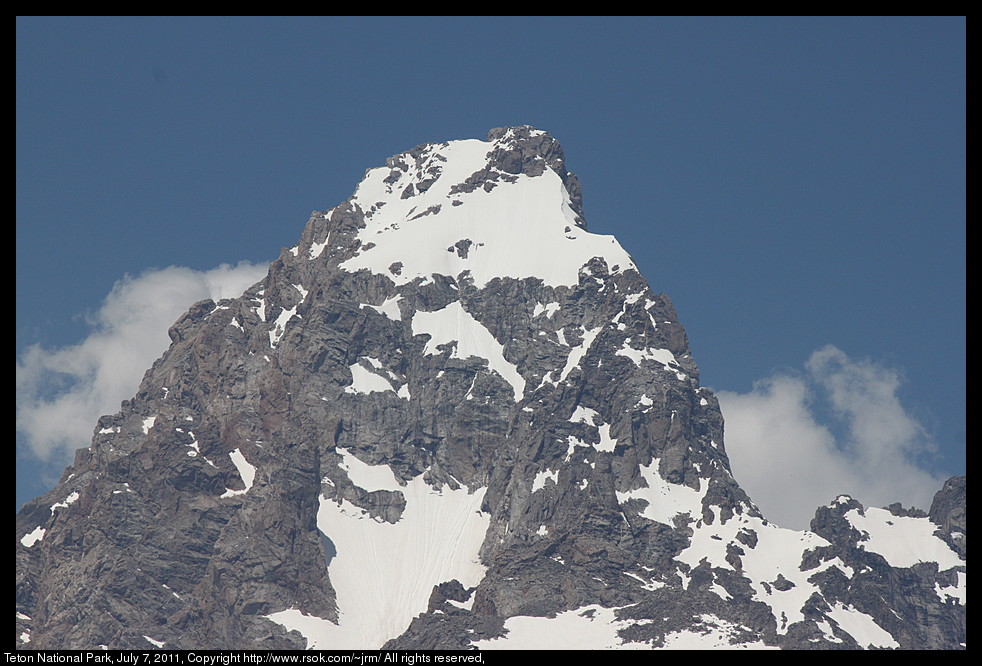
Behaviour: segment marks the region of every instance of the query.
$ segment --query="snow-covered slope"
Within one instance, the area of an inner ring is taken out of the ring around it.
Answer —
[[[635,268],[631,259],[613,237],[589,233],[580,225],[561,175],[544,165],[545,158],[537,155],[542,171],[533,176],[522,172],[511,174],[488,164],[488,153],[494,149],[506,149],[517,141],[514,131],[503,133],[493,146],[481,140],[463,140],[423,146],[411,153],[414,160],[394,158],[389,166],[369,170],[350,202],[364,211],[365,227],[356,234],[362,248],[339,266],[348,272],[364,269],[389,277],[397,286],[437,274],[471,281],[480,288],[497,278],[537,278],[547,285],[577,285],[580,269],[594,257],[602,257],[613,272]],[[485,180],[480,187],[468,188],[468,179],[479,172]],[[522,133],[523,140],[548,137],[544,132],[533,130]],[[402,264],[398,271],[389,270],[395,264]]]
[[[387,465],[369,466],[343,449],[339,449],[343,459],[342,465],[354,485],[367,492],[386,490],[403,494],[406,504],[402,517],[394,524],[370,516],[368,512],[342,499],[340,503],[321,498],[317,518],[318,529],[334,543],[337,553],[329,568],[337,593],[339,616],[337,623],[303,614],[301,610],[293,608],[270,614],[269,618],[289,629],[296,629],[307,639],[309,648],[347,649],[381,645],[404,632],[414,617],[425,611],[432,588],[442,582],[455,579],[469,586],[478,585],[485,572],[478,553],[491,517],[482,512],[483,488],[471,494],[464,488],[432,487],[419,476],[401,485]]]

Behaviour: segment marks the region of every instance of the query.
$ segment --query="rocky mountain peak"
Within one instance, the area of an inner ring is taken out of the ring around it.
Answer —
[[[20,647],[225,648],[389,648],[957,647],[965,641],[964,571],[964,504],[954,483],[927,515],[867,508],[846,496],[819,510],[809,532],[790,531],[767,522],[730,472],[717,399],[704,387],[670,298],[654,292],[615,238],[586,231],[576,181],[555,138],[525,125],[491,130],[486,139],[423,144],[370,168],[350,199],[310,217],[296,245],[283,250],[265,278],[238,298],[197,303],[170,329],[172,343],[117,414],[103,416],[56,488],[22,508],[17,521],[17,628]]]

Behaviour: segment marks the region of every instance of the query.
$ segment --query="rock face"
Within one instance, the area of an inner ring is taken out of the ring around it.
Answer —
[[[521,127],[493,129],[486,139],[422,145],[369,170],[350,200],[311,216],[296,246],[283,250],[265,278],[236,299],[196,303],[170,330],[172,346],[147,372],[137,394],[96,425],[93,438],[50,493],[24,506],[17,518],[17,645],[22,648],[547,648],[768,647],[791,648],[959,648],[965,645],[965,482],[953,478],[938,495],[929,515],[900,508],[867,509],[845,496],[818,510],[810,532],[783,529],[766,521],[729,472],[719,404],[700,378],[669,297],[654,293],[615,239],[586,231],[579,181],[566,169],[561,145],[545,132]]]

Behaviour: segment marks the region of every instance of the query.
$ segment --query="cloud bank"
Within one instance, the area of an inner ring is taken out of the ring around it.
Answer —
[[[167,330],[194,302],[209,298],[216,300],[238,296],[267,273],[268,265],[241,262],[234,266],[223,264],[211,270],[199,271],[177,266],[147,271],[135,278],[127,276],[116,284],[97,312],[89,318],[92,332],[79,344],[53,349],[33,345],[24,350],[16,366],[16,425],[18,440],[25,442],[27,452],[44,461],[63,468],[76,449],[88,445],[99,416],[118,412],[121,401],[134,396],[145,372],[170,344]]]
[[[936,447],[925,430],[902,406],[897,393],[901,383],[900,372],[869,360],[854,360],[833,345],[814,351],[801,373],[780,373],[756,383],[749,393],[716,391],[725,421],[725,444],[735,478],[769,519],[784,527],[806,530],[817,506],[829,503],[837,494],[849,494],[867,506],[885,506],[896,501],[927,510],[935,493],[940,489],[946,477],[925,470],[917,461]],[[820,414],[827,414],[828,425],[822,424]]]

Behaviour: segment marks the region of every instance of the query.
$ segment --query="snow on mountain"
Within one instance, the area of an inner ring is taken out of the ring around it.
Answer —
[[[428,335],[429,339],[423,351],[425,355],[437,353],[441,345],[454,345],[451,358],[479,357],[488,361],[489,367],[512,386],[516,401],[520,401],[524,398],[525,381],[514,364],[505,359],[502,347],[488,330],[465,311],[459,302],[452,302],[441,310],[433,312],[417,312],[412,319],[412,331],[414,335]]]
[[[539,278],[547,285],[576,285],[579,280],[579,270],[594,257],[603,257],[613,271],[635,269],[633,262],[612,236],[592,234],[580,226],[560,174],[547,167],[535,176],[508,173],[487,165],[488,143],[475,139],[422,146],[412,155],[416,160],[393,158],[388,166],[369,170],[350,202],[365,212],[365,226],[356,236],[362,248],[339,266],[348,272],[363,269],[390,277],[397,286],[436,274],[462,279],[465,275],[481,288],[496,278]],[[481,187],[467,188],[469,177],[488,169],[488,178]],[[507,146],[515,134],[505,134],[495,144]],[[531,131],[528,138],[546,137],[545,132]],[[392,265],[401,264],[401,268],[393,274]]]
[[[399,493],[405,498],[406,507],[400,520],[393,524],[371,517],[367,511],[342,500],[340,504],[321,497],[316,526],[335,543],[338,552],[329,569],[334,580],[340,614],[337,623],[305,614],[293,607],[266,616],[290,630],[298,630],[307,641],[310,649],[352,649],[373,646],[379,647],[387,640],[404,632],[414,617],[424,612],[433,586],[453,578],[471,586],[479,583],[485,572],[478,553],[491,517],[481,512],[483,489],[470,494],[466,489],[434,488],[418,476],[404,485],[399,483],[388,467],[366,465],[344,449],[338,449],[344,459],[340,465],[356,485],[366,491],[387,490]]]

